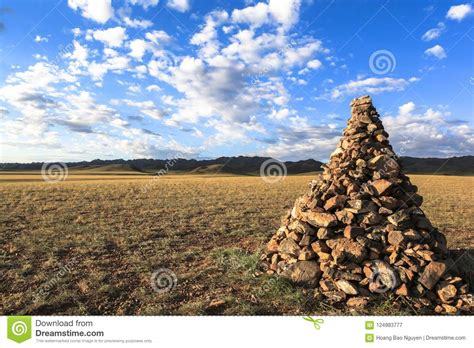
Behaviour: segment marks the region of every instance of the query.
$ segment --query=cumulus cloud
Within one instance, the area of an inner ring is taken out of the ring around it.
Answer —
[[[146,11],[149,7],[154,7],[159,4],[159,0],[127,0],[127,2],[133,5],[139,5],[143,7]]]
[[[399,79],[389,77],[381,78],[370,77],[372,78],[353,80],[337,86],[321,97],[323,98],[334,99],[338,99],[347,96],[362,94],[378,94],[384,92],[404,91],[410,84],[418,81],[418,78],[414,77],[408,79],[398,78]]]
[[[118,27],[111,28],[104,30],[97,30],[93,31],[93,38],[101,42],[105,45],[109,47],[120,47],[127,38],[126,29],[122,27],[118,26]]]
[[[470,155],[474,146],[474,130],[466,123],[450,122],[451,113],[443,110],[437,110],[434,108],[425,108],[417,107],[412,101],[400,106],[398,115],[387,115],[382,118],[385,128],[390,135],[391,142],[397,152],[401,155],[423,157],[431,157],[442,156],[447,157],[455,155]]]
[[[68,0],[68,6],[75,11],[79,10],[82,16],[89,19],[102,24],[106,23],[113,15],[114,11],[110,0]]]
[[[437,26],[437,27],[431,29],[424,33],[422,37],[422,40],[427,41],[431,41],[436,39],[439,38],[444,31],[445,29],[445,24],[441,22],[439,22]]]
[[[266,3],[260,2],[253,6],[249,6],[242,9],[237,9],[232,12],[232,20],[236,23],[245,23],[253,27],[259,27],[265,24],[270,23],[279,24],[284,31],[292,27],[297,21],[299,17],[299,12],[301,1],[299,0],[270,0]]]
[[[453,6],[451,6],[446,15],[446,18],[453,20],[459,21],[460,22],[461,21],[469,15],[473,14],[473,9],[471,4],[467,3],[466,4],[462,4]]]
[[[140,39],[135,39],[130,42],[130,51],[129,55],[138,60],[141,61],[143,56],[145,53],[148,47],[148,43],[144,40]]]
[[[73,67],[76,68],[79,66],[86,66],[87,64],[87,59],[89,54],[89,50],[86,46],[82,46],[77,40],[73,40],[73,48],[72,52],[68,52],[64,54],[63,58],[68,58],[75,61],[76,63],[77,64]]]
[[[22,142],[25,146],[29,144],[49,146],[56,144],[57,134],[51,127],[58,126],[67,127],[71,132],[93,133],[92,127],[98,123],[106,123],[118,118],[116,111],[105,105],[96,103],[91,92],[80,91],[73,93],[66,86],[74,85],[77,81],[76,77],[60,69],[56,66],[45,62],[41,62],[31,66],[26,70],[11,75],[7,78],[5,86],[0,89],[0,100],[10,105],[15,112],[5,123],[2,131],[6,142]],[[56,139],[53,143],[51,139]]]
[[[307,63],[307,67],[311,69],[317,69],[321,67],[322,65],[321,61],[317,59],[313,59],[315,60],[312,60]]]
[[[277,132],[276,139],[270,139],[266,141],[270,143],[264,151],[264,155],[280,159],[281,160],[315,158],[321,160],[327,159],[338,143],[342,130],[329,124],[317,125],[311,125],[307,118],[295,116],[290,118],[287,125],[278,127]]]
[[[412,102],[407,102],[407,103],[400,106],[399,109],[399,115],[409,115],[416,109],[416,105]]]
[[[150,27],[153,26],[153,22],[149,20],[147,20],[133,19],[127,16],[123,17],[122,16],[123,24],[126,25],[128,27],[134,28],[145,29]]]
[[[188,0],[168,0],[167,3],[167,5],[168,7],[180,12],[185,12],[189,10],[190,8],[190,1]]]
[[[439,45],[436,45],[424,51],[427,56],[432,56],[437,58],[441,60],[442,59],[446,58],[447,56],[443,47]]]

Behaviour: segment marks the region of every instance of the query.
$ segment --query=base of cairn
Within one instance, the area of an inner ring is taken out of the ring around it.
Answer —
[[[303,286],[315,288],[315,294],[322,300],[332,303],[344,303],[350,307],[362,307],[383,294],[392,293],[399,299],[404,299],[418,309],[425,308],[438,313],[474,312],[473,297],[465,280],[459,276],[457,266],[446,246],[446,238],[430,222],[420,207],[424,199],[416,193],[417,189],[402,172],[400,163],[389,142],[387,134],[369,95],[352,101],[352,115],[337,147],[321,175],[310,183],[310,192],[296,200],[294,207],[284,219],[282,225],[272,237],[262,258],[269,274],[275,273]]]

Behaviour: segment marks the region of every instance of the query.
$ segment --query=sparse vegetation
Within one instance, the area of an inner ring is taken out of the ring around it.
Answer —
[[[255,276],[257,262],[265,243],[279,225],[280,218],[299,195],[306,191],[310,176],[290,176],[274,185],[266,183],[258,177],[221,176],[165,175],[157,179],[147,176],[91,175],[84,173],[69,176],[66,181],[55,184],[43,182],[39,174],[0,176],[1,213],[0,256],[0,313],[63,314],[301,314],[309,313],[342,314],[346,311],[314,300],[309,290],[295,287],[285,280],[264,275]],[[471,202],[474,185],[474,177],[413,176],[412,180],[418,187],[425,200],[423,207],[429,218],[447,236],[450,247],[473,248],[474,209]],[[153,291],[150,282],[151,273],[160,266],[172,270],[178,278],[177,286],[171,291],[160,294]],[[380,305],[364,310],[372,314],[410,314],[410,309],[393,308],[391,299],[381,299]]]

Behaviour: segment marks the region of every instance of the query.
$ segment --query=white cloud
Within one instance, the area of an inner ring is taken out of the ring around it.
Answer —
[[[399,107],[399,114],[394,116],[387,115],[382,118],[385,128],[390,135],[390,139],[392,144],[399,155],[406,155],[424,157],[432,156],[437,157],[441,156],[446,157],[456,155],[467,155],[472,154],[472,148],[474,148],[474,133],[472,128],[467,123],[449,122],[450,112],[439,110],[432,108],[425,108],[424,111],[417,107],[412,101]]]
[[[298,21],[301,2],[300,0],[269,0],[268,3],[260,2],[253,6],[250,6],[240,10],[237,9],[232,11],[232,20],[236,23],[246,23],[253,27],[259,27],[265,24],[273,23],[281,26],[284,31],[290,28]]]
[[[313,59],[315,60],[312,60],[307,63],[307,67],[311,69],[317,69],[321,67],[322,65],[322,63],[317,59]]]
[[[153,101],[147,100],[149,101],[136,101],[128,99],[124,99],[120,100],[113,100],[112,103],[115,104],[124,104],[131,107],[137,108],[139,109],[141,113],[154,119],[155,119],[159,120],[163,118],[163,111],[156,106]]]
[[[416,105],[412,102],[407,102],[407,103],[400,106],[399,109],[399,114],[402,115],[409,115],[416,109]]]
[[[146,87],[146,89],[147,91],[152,92],[158,92],[162,90],[158,85],[153,84]]]
[[[362,94],[376,94],[384,92],[402,91],[412,83],[417,82],[418,78],[413,77],[409,79],[405,79],[401,78],[397,79],[388,77],[382,78],[376,78],[372,77],[367,79],[352,80],[344,84],[339,85],[335,87],[323,97],[331,99],[337,99],[346,96]]]
[[[269,0],[269,9],[271,14],[275,19],[278,22],[286,29],[291,27],[298,21],[299,17],[299,12],[301,1],[299,0]]]
[[[439,38],[442,33],[445,29],[445,27],[444,23],[440,22],[437,26],[436,28],[433,28],[424,33],[422,37],[422,40],[427,41],[431,41],[436,39]]]
[[[103,77],[108,71],[112,71],[116,73],[122,73],[126,70],[130,68],[130,58],[123,56],[112,56],[107,58],[107,60],[101,63],[98,63],[94,61],[88,64],[87,69],[88,73],[94,81],[102,81]]]
[[[269,11],[268,4],[260,2],[253,6],[250,6],[240,10],[236,9],[232,11],[232,18],[233,22],[238,23],[247,23],[255,27],[259,27],[265,24],[269,21]]]
[[[181,12],[185,12],[189,10],[190,8],[190,1],[188,0],[168,0],[167,5],[168,7],[178,11]]]
[[[154,30],[154,31],[146,33],[145,36],[147,39],[154,43],[158,45],[169,42],[171,39],[171,37],[165,32],[161,30]]]
[[[109,47],[119,47],[122,45],[123,41],[127,39],[126,29],[122,27],[118,26],[118,27],[111,28],[104,30],[97,30],[93,32],[93,37],[97,40],[102,42]]]
[[[40,42],[48,42],[48,38],[47,37],[43,37],[39,35],[36,35],[34,39],[34,41],[39,43]]]
[[[123,23],[125,25],[128,27],[135,28],[145,29],[150,27],[153,26],[153,22],[149,20],[147,20],[133,19],[127,16],[123,16],[125,17],[122,17]]]
[[[200,32],[194,34],[190,41],[192,44],[201,46],[200,53],[201,57],[211,57],[217,53],[220,46],[220,41],[216,38],[218,37],[216,28],[223,23],[228,20],[228,15],[226,11],[213,11],[205,17],[205,23]]]
[[[130,42],[130,51],[129,55],[138,60],[141,61],[145,53],[148,48],[148,44],[145,40],[139,39],[135,39]]]
[[[452,19],[453,20],[460,21],[464,19],[466,17],[474,12],[472,7],[471,4],[466,3],[468,4],[464,4],[453,6],[451,6],[446,15],[446,18]]]
[[[68,0],[68,6],[75,11],[79,9],[83,17],[90,19],[102,24],[106,23],[113,15],[115,13],[111,4],[111,0]]]
[[[277,111],[278,110],[272,110],[272,112],[269,116],[270,119],[280,121],[286,119],[291,113],[291,112],[288,108],[284,108]]]
[[[159,2],[159,0],[127,0],[127,2],[133,5],[138,5],[142,6],[145,10],[149,8],[150,7],[155,7]]]
[[[37,60],[43,60],[47,61],[48,59],[46,55],[36,54],[34,54],[33,57]]]
[[[443,59],[447,57],[447,56],[443,47],[439,45],[436,45],[430,48],[425,51],[425,54],[429,56],[433,56],[439,59]]]
[[[296,116],[290,118],[288,124],[284,126],[280,126],[277,131],[276,139],[272,139],[271,144],[263,151],[263,155],[273,157],[282,160],[300,158],[298,159],[316,158],[321,160],[329,157],[329,155],[335,148],[341,136],[341,130],[333,128],[328,125],[310,125],[308,118]]]
[[[69,58],[73,60],[77,61],[78,65],[81,66],[86,66],[87,64],[88,53],[88,49],[86,46],[82,46],[77,40],[74,40],[73,43],[74,50],[71,52],[64,55],[65,58]]]

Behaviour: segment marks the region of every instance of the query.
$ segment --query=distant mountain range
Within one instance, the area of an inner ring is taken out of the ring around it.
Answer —
[[[162,169],[177,172],[186,172],[200,174],[222,173],[239,174],[258,174],[262,165],[270,157],[256,157],[240,156],[236,157],[222,157],[207,160],[183,159],[159,160],[161,159],[105,160],[96,159],[92,161],[71,162],[67,163],[69,170],[101,172],[135,172],[150,173],[157,172]],[[474,175],[474,156],[461,156],[463,157],[440,158],[426,158],[400,157],[405,173],[416,173],[454,175]],[[288,174],[297,174],[320,171],[323,163],[312,159],[305,160],[284,162],[287,169]],[[32,170],[40,170],[44,162],[35,162],[31,163],[6,163],[0,164],[0,170],[7,171]]]

